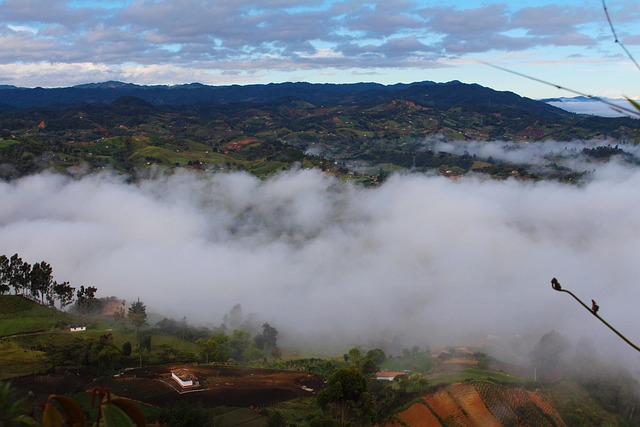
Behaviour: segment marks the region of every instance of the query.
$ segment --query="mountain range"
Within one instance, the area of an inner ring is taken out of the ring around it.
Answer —
[[[379,104],[396,99],[405,99],[431,108],[446,108],[457,105],[482,106],[500,105],[530,111],[547,117],[563,117],[567,114],[562,110],[511,92],[498,91],[475,84],[466,84],[456,81],[441,83],[426,81],[407,84],[385,85],[374,83],[337,84],[279,83],[256,85],[209,86],[197,83],[168,86],[164,85],[144,86],[114,81],[59,88],[23,88],[11,86],[0,86],[0,109],[7,110],[33,108],[62,108],[87,104],[110,103],[121,97],[132,96],[142,99],[155,106],[180,106],[198,104],[210,104],[245,103],[264,104],[294,99],[311,103],[317,106],[351,105],[356,103],[363,106]]]
[[[197,83],[173,86],[147,86],[112,81],[61,88],[26,88],[0,86],[0,177],[9,178],[49,168],[64,171],[79,167],[92,169],[108,167],[128,172],[155,165],[165,168],[190,167],[219,170],[246,170],[257,175],[267,175],[297,164],[329,170],[335,173],[389,172],[397,169],[434,170],[456,174],[473,170],[500,176],[528,176],[524,168],[493,161],[432,151],[423,142],[428,139],[467,141],[514,141],[571,140],[634,141],[638,136],[638,120],[628,117],[607,118],[572,113],[544,102],[481,86],[453,81],[446,83],[423,82],[389,85],[372,83],[336,84],[288,83],[239,86],[208,86]]]

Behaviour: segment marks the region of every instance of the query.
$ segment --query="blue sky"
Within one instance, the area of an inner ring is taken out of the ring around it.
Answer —
[[[337,83],[369,81],[387,84],[428,80],[442,82],[453,80],[479,84],[535,98],[568,96],[572,94],[482,64],[489,63],[597,96],[640,96],[640,72],[614,40],[600,0],[517,1],[343,0],[209,0],[0,0],[0,84],[51,87],[112,80],[144,84],[177,84],[195,82],[218,85],[299,81]],[[640,3],[636,0],[619,0],[606,3],[619,38],[634,56],[640,57]]]

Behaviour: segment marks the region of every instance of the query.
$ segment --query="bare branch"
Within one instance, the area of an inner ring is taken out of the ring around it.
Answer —
[[[562,292],[568,293],[570,295],[599,320],[615,333],[628,344],[632,347],[637,351],[640,352],[640,347],[639,347],[627,338],[612,326],[599,315],[597,314],[599,307],[592,298],[592,308],[588,307],[585,303],[569,290],[563,289],[558,280],[554,277],[551,281],[552,288],[557,291]]]
[[[630,59],[635,65],[640,71],[640,66],[633,56],[623,43],[619,39],[616,32],[615,28],[609,14],[608,9],[606,5],[605,0],[602,0],[602,4],[608,22],[612,33],[613,34],[615,43],[619,44],[620,46]]]

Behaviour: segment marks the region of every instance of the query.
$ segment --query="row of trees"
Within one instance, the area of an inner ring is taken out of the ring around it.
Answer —
[[[37,262],[33,265],[25,261],[16,253],[10,257],[0,254],[0,295],[10,292],[12,287],[16,295],[21,295],[51,306],[58,302],[60,310],[77,300],[77,307],[81,310],[89,310],[96,299],[97,288],[92,286],[86,287],[82,286],[77,290],[67,282],[57,282],[53,277],[53,270],[50,264],[44,261]]]
[[[235,329],[229,336],[223,332],[217,332],[206,338],[200,338],[196,340],[202,359],[208,362],[225,362],[230,359],[241,362],[249,362],[270,357],[278,357],[280,354],[277,344],[277,339],[278,331],[268,323],[264,323],[262,327],[262,333],[252,338],[250,332],[240,329]]]

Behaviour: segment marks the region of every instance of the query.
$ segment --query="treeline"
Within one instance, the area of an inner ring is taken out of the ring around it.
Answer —
[[[165,318],[155,324],[154,329],[161,333],[174,336],[197,345],[199,360],[203,362],[232,362],[249,363],[264,359],[280,357],[280,350],[278,346],[278,330],[267,322],[262,323],[262,327],[250,316],[243,316],[241,304],[236,304],[223,318],[223,322],[220,326],[212,328],[192,326],[188,324],[185,317],[181,321]]]
[[[80,311],[89,310],[96,301],[95,295],[98,289],[93,286],[81,286],[78,290],[67,282],[58,282],[54,279],[52,266],[44,260],[33,264],[24,260],[16,253],[10,257],[0,254],[0,295],[11,292],[12,287],[15,294],[27,297],[44,305],[54,306],[57,301],[60,310],[75,301]]]

